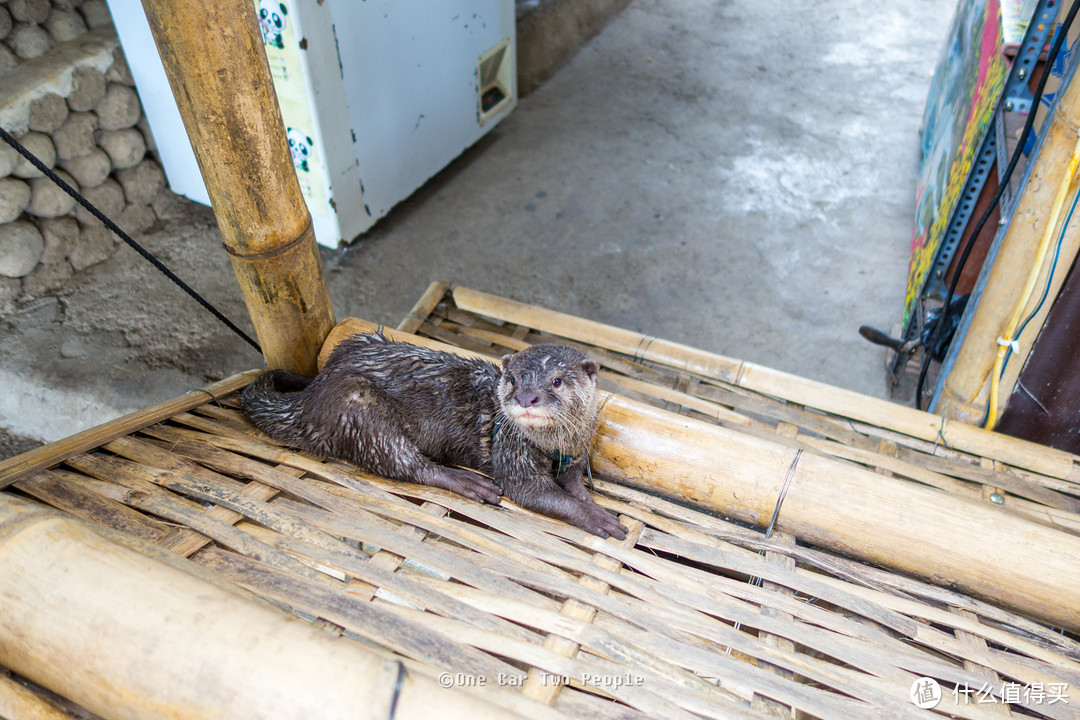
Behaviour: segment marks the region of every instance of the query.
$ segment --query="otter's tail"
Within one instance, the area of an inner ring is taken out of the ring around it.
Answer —
[[[271,370],[262,375],[244,389],[240,398],[241,409],[254,425],[271,437],[287,443],[295,443],[300,430],[296,425],[298,410],[297,404],[303,390],[312,382],[311,378],[281,370]]]

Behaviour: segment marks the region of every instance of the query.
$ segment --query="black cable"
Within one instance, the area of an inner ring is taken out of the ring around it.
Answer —
[[[43,163],[4,129],[0,127],[0,137],[10,145],[47,177],[105,225],[109,229],[197,302],[205,309],[260,353],[261,349],[258,343],[250,337],[197,292],[189,286],[153,255],[123,231],[109,218]]]
[[[398,670],[388,713],[387,720],[395,720],[396,716],[396,712],[400,696],[403,689],[403,683],[408,673],[405,667],[401,661],[397,659]]]
[[[1010,161],[989,204],[970,234],[958,262],[947,292],[941,316],[928,341],[924,345],[924,355],[919,374],[914,402],[917,409],[922,409],[921,403],[925,380],[931,359],[930,355],[925,349],[939,340],[959,278],[978,237],[993,210],[998,204],[1007,187],[1032,130],[1037,110],[1054,63],[1077,12],[1080,7],[1080,0],[1074,0],[1063,22],[1059,27],[1053,44],[1048,54],[1041,77],[1034,93],[1030,111]]]

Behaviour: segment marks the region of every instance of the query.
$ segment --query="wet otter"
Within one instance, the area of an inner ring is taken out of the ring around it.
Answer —
[[[626,528],[593,501],[581,482],[597,420],[597,363],[575,347],[541,344],[503,358],[501,366],[390,340],[380,334],[360,334],[341,341],[315,379],[281,371],[269,371],[246,388],[241,397],[241,407],[254,424],[275,439],[321,456],[343,459],[384,477],[441,487],[481,502],[497,503],[502,493],[525,508],[571,523],[600,536],[625,538]]]

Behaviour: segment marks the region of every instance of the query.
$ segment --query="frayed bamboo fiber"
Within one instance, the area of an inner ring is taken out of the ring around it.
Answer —
[[[611,394],[602,401],[600,423],[592,454],[593,468],[620,481],[679,497],[760,526],[767,526],[782,498],[776,527],[809,542],[921,577],[934,583],[994,600],[1028,615],[1076,631],[1080,625],[1080,538],[1008,514],[999,508],[884,476],[826,457],[803,453],[796,462],[796,451],[781,444],[697,421]],[[376,330],[376,325],[351,318],[341,322],[328,338],[319,363],[336,343],[351,334]],[[391,337],[462,354],[474,354],[420,337],[383,329]],[[781,499],[781,489],[790,474],[790,485]]]
[[[298,718],[439,718],[518,717],[475,696],[439,687],[434,680],[413,671],[399,675],[400,664],[352,643],[329,636],[310,624],[114,542],[69,516],[13,496],[0,495],[0,663],[105,718]]]

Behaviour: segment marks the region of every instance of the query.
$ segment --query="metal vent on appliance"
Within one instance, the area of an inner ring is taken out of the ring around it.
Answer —
[[[481,125],[499,113],[511,100],[512,93],[513,67],[510,61],[510,40],[507,38],[483,54],[478,61],[479,121]]]

